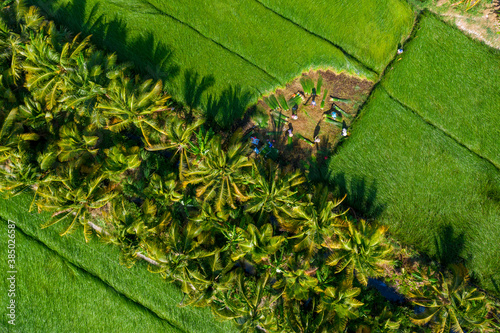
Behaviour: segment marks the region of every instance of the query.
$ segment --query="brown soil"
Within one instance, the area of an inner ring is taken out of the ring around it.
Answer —
[[[262,99],[258,101],[257,106],[268,113],[269,117],[268,128],[262,129],[255,126],[252,131],[261,141],[261,147],[269,139],[279,151],[279,163],[296,167],[300,167],[301,161],[305,161],[312,156],[316,156],[321,152],[322,156],[327,156],[329,151],[334,148],[341,138],[341,129],[333,124],[325,122],[323,115],[331,113],[334,103],[348,114],[355,116],[361,106],[368,96],[373,86],[373,82],[344,74],[337,74],[329,70],[325,70],[304,72],[301,77],[307,76],[312,79],[315,86],[320,74],[324,78],[321,90],[321,95],[316,97],[316,106],[311,106],[311,95],[304,95],[299,77],[290,83],[284,88],[275,90],[274,96],[282,95],[288,100],[292,98],[293,94],[300,92],[303,97],[296,113],[298,117],[297,121],[291,118],[292,113],[287,110],[282,113],[288,117],[288,122],[279,123],[281,128],[276,128],[269,108]],[[350,103],[336,102],[330,101],[330,96],[350,100]],[[328,94],[325,100],[324,109],[319,108],[326,88]],[[292,144],[288,144],[288,131],[291,127],[293,133]],[[309,140],[312,144],[298,138],[298,134]],[[248,128],[255,124],[251,121],[243,127]],[[313,143],[316,136],[320,139],[320,143]],[[346,127],[350,126],[351,121],[346,121]]]
[[[429,9],[442,16],[445,20],[455,24],[460,29],[473,38],[480,40],[492,47],[500,49],[500,35],[497,33],[500,32],[500,0],[494,0],[492,4],[482,1],[472,9],[468,11],[464,10],[462,5],[453,5],[460,1],[450,0],[439,0],[435,6],[431,6]]]

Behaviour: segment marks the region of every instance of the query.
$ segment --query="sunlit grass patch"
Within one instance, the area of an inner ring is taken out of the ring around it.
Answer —
[[[445,24],[433,15],[427,13],[423,15],[418,25],[416,34],[411,42],[405,47],[405,51],[396,61],[383,80],[383,85],[391,95],[415,111],[427,121],[442,130],[474,152],[491,161],[500,169],[500,52],[470,39],[457,29]]]
[[[347,192],[349,205],[389,226],[391,231],[398,239],[440,259],[445,263],[462,257],[484,287],[494,291],[500,280],[500,244],[498,240],[500,236],[500,172],[493,166],[453,140],[392,99],[380,86],[372,95],[352,130],[352,135],[332,159],[329,166],[331,184],[340,192]]]

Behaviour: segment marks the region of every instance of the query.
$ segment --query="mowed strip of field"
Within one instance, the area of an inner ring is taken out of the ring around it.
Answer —
[[[97,278],[85,271],[75,266],[36,240],[24,234],[18,226],[15,230],[16,253],[15,268],[16,273],[12,274],[5,258],[0,263],[2,292],[0,298],[2,306],[2,315],[0,321],[2,332],[124,332],[154,332],[177,333],[182,331],[170,325],[168,321],[163,320],[147,309],[120,294]],[[6,220],[0,219],[0,226],[3,230],[0,234],[1,244],[6,247],[2,252],[6,253],[8,224]],[[15,326],[7,322],[12,319],[5,315],[9,310],[5,310],[11,299],[15,299]],[[11,288],[10,280],[6,280],[14,274],[13,287],[15,297],[9,298],[7,291]]]
[[[255,100],[260,95],[270,92],[312,68],[330,68],[338,72],[345,71],[373,80],[377,77],[376,73],[365,68],[359,62],[325,40],[310,33],[267,9],[258,3],[250,0],[192,1],[165,2],[153,0],[115,0],[60,1],[31,0],[54,14],[57,21],[75,30],[93,34],[95,39],[103,46],[134,62],[140,67],[144,68],[145,63],[154,65],[160,62],[162,52],[171,56],[162,66],[178,69],[178,74],[166,83],[168,91],[178,100],[184,100],[186,72],[194,72],[204,77],[214,76],[215,84],[207,92],[218,94],[230,85],[238,85],[252,92]],[[157,50],[151,50],[158,44],[164,45]]]
[[[95,237],[86,244],[81,230],[63,237],[59,236],[66,226],[64,222],[57,224],[46,229],[41,229],[40,225],[46,222],[50,215],[46,213],[40,214],[28,211],[31,199],[31,195],[23,194],[10,199],[0,199],[0,217],[6,220],[13,220],[28,235],[39,241],[73,264],[101,280],[119,293],[148,309],[180,332],[210,333],[215,332],[238,332],[231,322],[218,322],[208,308],[182,307],[177,306],[182,301],[183,295],[179,288],[172,283],[168,283],[159,276],[148,271],[145,262],[139,261],[130,269],[119,264],[119,250],[116,246],[102,243]]]
[[[323,39],[308,32],[302,28],[290,22],[253,0],[220,0],[216,1],[206,0],[179,0],[174,2],[158,0],[149,0],[149,3],[161,12],[172,16],[194,27],[203,34],[241,55],[278,79],[282,85],[290,81],[311,68],[333,68],[364,76],[368,75],[367,70],[363,71],[356,60],[343,54],[341,50]]]
[[[367,66],[380,74],[394,56],[399,44],[403,42],[411,32],[414,21],[414,15],[410,7],[405,1],[395,0],[378,1],[374,0],[318,0],[314,1],[304,0],[252,0],[260,3],[286,18],[338,46]]]
[[[331,185],[341,194],[348,193],[348,204],[364,214],[377,219],[381,223],[389,226],[389,231],[398,239],[440,259],[444,265],[460,258],[464,259],[467,266],[479,280],[482,286],[499,294],[500,276],[500,187],[500,172],[490,163],[474,154],[394,100],[380,86],[373,93],[354,126],[350,137],[331,160],[329,167]]]
[[[405,47],[405,53],[394,64],[392,69],[387,71],[382,83],[386,90],[396,99],[413,110],[427,121],[446,133],[475,153],[489,160],[500,169],[500,51],[488,47],[465,36],[461,31],[444,23],[429,13],[422,15],[414,37]]]

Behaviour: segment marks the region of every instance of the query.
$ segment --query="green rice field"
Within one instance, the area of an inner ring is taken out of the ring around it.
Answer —
[[[197,75],[214,79],[214,85],[206,91],[217,95],[229,85],[239,85],[253,93],[254,99],[285,84],[309,69],[329,68],[339,72],[343,71],[374,80],[392,57],[399,42],[408,35],[413,22],[413,15],[407,6],[396,0],[382,6],[375,1],[366,1],[354,11],[350,4],[337,13],[319,5],[317,21],[325,27],[341,31],[344,39],[322,36],[321,31],[309,30],[255,0],[224,0],[215,2],[183,0],[175,2],[134,0],[122,0],[104,1],[98,0],[76,1],[61,0],[55,1],[31,0],[49,12],[57,21],[75,30],[93,34],[95,41],[127,59],[133,60],[139,67],[157,73],[163,71],[167,80],[167,89],[177,100],[184,100],[187,89],[187,78]],[[374,31],[374,40],[367,44],[366,31]],[[344,24],[353,17],[359,17],[348,24]],[[338,18],[346,16],[344,21]],[[347,40],[353,41],[349,46]]]
[[[295,0],[176,0],[27,0],[41,8],[58,23],[76,33],[92,34],[95,45],[118,54],[120,61],[131,61],[144,73],[164,81],[166,90],[176,101],[187,102],[194,91],[203,91],[203,102],[209,95],[220,96],[230,87],[239,87],[250,94],[252,103],[311,69],[328,69],[378,81],[350,130],[351,136],[343,141],[329,160],[329,180],[335,195],[348,194],[346,202],[356,213],[386,225],[395,238],[446,264],[463,260],[478,285],[500,296],[500,52],[470,38],[429,12],[420,13],[418,19],[405,0],[319,0],[315,1]],[[96,237],[86,244],[81,231],[60,238],[65,223],[39,229],[50,215],[28,212],[32,196],[24,194],[10,199],[0,199],[0,224],[5,229],[7,220],[15,221],[17,226],[19,323],[17,332],[99,332],[237,332],[232,322],[218,322],[207,308],[179,307],[183,295],[178,287],[149,272],[142,261],[129,269],[119,264],[119,248],[100,242]],[[396,50],[411,34],[402,54],[396,56]],[[7,302],[5,294],[0,297],[3,305]],[[3,315],[0,326],[7,326]],[[0,238],[5,243],[6,232]],[[0,268],[6,270],[4,260]]]
[[[167,321],[160,318],[146,308],[122,295],[96,277],[75,266],[38,241],[24,234],[20,229],[16,229],[16,266],[17,270],[15,291],[16,310],[15,326],[9,324],[4,309],[0,321],[1,332],[92,332],[159,332],[174,333],[183,331],[173,326]],[[2,273],[1,285],[3,291],[8,290],[7,273],[8,269],[6,260],[2,260],[0,266]],[[3,305],[9,304],[10,299],[4,291],[0,297]],[[7,244],[7,233],[1,232],[2,244]],[[7,230],[7,222],[2,219],[0,223],[2,230]]]
[[[414,22],[414,14],[406,2],[398,0],[377,1],[367,0],[320,0],[316,1],[298,0],[256,0],[286,18],[338,46],[367,66],[380,73],[394,57],[398,44],[403,42],[410,33]]]
[[[130,269],[118,263],[119,248],[99,242],[96,237],[86,244],[81,231],[62,237],[58,235],[65,227],[58,224],[46,229],[40,229],[40,225],[45,222],[49,215],[27,212],[31,198],[27,193],[8,200],[0,199],[0,217],[3,221],[10,220],[15,221],[18,228],[28,235],[26,243],[20,238],[18,265],[19,279],[29,275],[19,287],[21,295],[19,301],[31,303],[30,299],[23,298],[23,294],[28,292],[31,288],[42,288],[47,293],[54,294],[65,290],[58,306],[63,307],[74,306],[86,311],[82,313],[97,322],[93,324],[109,325],[105,332],[111,332],[119,330],[119,321],[124,322],[131,315],[130,325],[141,318],[151,318],[144,323],[145,332],[237,332],[231,322],[217,322],[208,308],[178,307],[183,295],[178,287],[166,282],[159,276],[148,271],[144,262],[139,262]],[[48,283],[42,286],[32,283],[50,267],[42,265],[43,258],[37,259],[36,254],[38,247],[48,248],[46,256],[53,257],[58,266],[62,266],[59,279],[72,280],[70,272],[77,272],[76,282],[58,287],[55,283],[52,289]],[[41,331],[34,329],[52,318],[46,311],[52,311],[50,305],[42,302],[55,302],[55,299],[40,297],[34,303],[43,307],[45,312],[38,311],[39,315],[32,317],[29,311],[25,312],[24,321],[18,326],[21,332],[30,332]],[[86,321],[75,321],[67,325],[54,321],[53,325],[61,325],[59,330],[41,330],[45,332],[56,331],[86,332]],[[86,306],[94,304],[115,304],[117,314],[111,311],[113,318],[104,317],[102,312]],[[92,285],[93,291],[80,287],[87,279]],[[70,316],[73,312],[68,310],[60,316]],[[29,267],[36,267],[35,273],[28,272]],[[78,304],[72,304],[71,297],[78,299]],[[120,310],[130,314],[120,316]],[[145,312],[149,315],[143,317]]]
[[[414,37],[406,47],[400,61],[396,60],[392,69],[388,70],[383,82],[384,88],[396,99],[413,110],[424,119],[449,135],[475,153],[491,161],[500,170],[500,51],[491,48],[472,40],[457,29],[449,26],[431,14],[423,14],[421,18]]]
[[[333,157],[329,166],[331,183],[341,193],[348,193],[349,206],[368,214],[389,227],[389,231],[398,239],[440,259],[445,264],[463,258],[483,287],[499,293],[500,275],[500,203],[500,173],[492,164],[473,153],[411,111],[392,99],[383,88],[378,87],[373,93],[352,130],[352,135]]]

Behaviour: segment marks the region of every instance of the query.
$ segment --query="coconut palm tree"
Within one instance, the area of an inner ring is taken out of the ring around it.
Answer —
[[[176,176],[172,173],[168,174],[166,177],[162,177],[155,173],[156,174],[151,175],[148,186],[144,190],[144,195],[149,198],[155,200],[159,204],[163,206],[169,206],[175,202],[179,202],[184,196],[179,190],[179,186],[176,180]]]
[[[36,156],[31,147],[31,143],[36,142],[40,137],[38,134],[30,131],[25,132],[25,128],[18,120],[19,109],[13,108],[5,117],[0,132],[0,163],[2,163],[2,167],[0,167],[0,189],[10,191],[15,195],[28,188],[36,186],[42,175],[38,164],[36,160]]]
[[[139,77],[132,80],[121,73],[116,79],[112,80],[110,84],[106,89],[106,99],[97,104],[97,108],[103,110],[103,114],[108,120],[106,128],[115,132],[119,132],[132,126],[135,126],[140,129],[148,147],[152,147],[147,134],[152,128],[156,134],[168,135],[165,131],[160,128],[153,116],[159,116],[160,113],[169,109],[167,104],[169,97],[162,92],[162,81],[158,81],[153,85],[153,80],[148,80],[139,84]]]
[[[23,63],[25,59],[24,52],[24,47],[25,43],[19,35],[10,31],[6,25],[0,23],[0,63],[7,65],[7,69],[3,73],[4,77],[9,85],[18,86],[21,82],[22,79]]]
[[[23,64],[26,58],[25,45],[30,39],[30,33],[39,33],[41,25],[44,19],[40,16],[39,9],[33,6],[28,8],[25,6],[23,1],[17,1],[5,9],[0,20],[0,63],[8,63],[7,69],[4,73],[4,77],[9,84],[18,87],[22,85],[22,80]]]
[[[238,275],[234,289],[225,293],[222,301],[218,302],[212,302],[211,305],[212,312],[219,318],[226,319],[234,319],[241,332],[274,332],[278,331],[277,317],[273,315],[276,302],[281,296],[281,294],[274,295],[266,289],[270,287],[270,279],[268,274],[264,275],[257,280],[246,278],[242,273]]]
[[[280,224],[284,225],[286,219],[292,219],[297,218],[296,210],[301,209],[302,204],[299,200],[297,187],[306,181],[305,177],[298,171],[291,173],[285,173],[275,164],[270,160],[264,165],[258,164],[255,176],[255,184],[251,185],[250,199],[246,204],[245,212],[258,214],[257,221],[260,223],[265,220],[268,214],[272,214],[277,219]]]
[[[146,148],[147,150],[154,151],[166,149],[175,149],[174,156],[178,156],[179,160],[179,176],[182,181],[185,170],[190,169],[190,164],[188,154],[189,145],[192,141],[192,137],[196,129],[203,124],[204,120],[202,119],[198,119],[194,122],[190,123],[185,120],[175,116],[172,116],[167,123],[166,128],[164,133],[167,135],[167,142],[165,143],[155,144]]]
[[[158,213],[157,207],[150,200],[145,200],[139,210],[135,204],[121,198],[120,200],[114,200],[108,205],[109,209],[102,211],[103,230],[100,235],[102,241],[119,246],[121,250],[120,257],[120,263],[130,268],[135,263],[138,253],[142,253],[151,239],[156,239],[165,229],[167,225],[171,220],[171,216],[168,212]]]
[[[286,319],[288,331],[292,331],[296,333],[324,333],[331,332],[329,323],[328,323],[327,318],[328,312],[324,310],[319,312],[319,305],[320,301],[318,296],[314,296],[305,301],[290,300],[285,301],[284,306],[285,319]]]
[[[330,325],[331,332],[340,332],[344,331],[349,320],[354,319],[358,317],[357,308],[364,304],[355,298],[360,294],[361,289],[352,287],[352,284],[347,280],[343,280],[341,283],[335,286],[330,286],[324,289],[320,294],[320,300],[318,308],[318,311],[327,311],[326,318]]]
[[[75,169],[68,167],[61,176],[60,180],[47,183],[42,183],[37,190],[37,199],[36,204],[40,210],[45,210],[54,211],[50,220],[42,226],[43,229],[68,218],[71,219],[70,225],[60,234],[63,236],[75,230],[78,225],[82,225],[86,228],[87,223],[91,217],[91,211],[100,209],[118,195],[112,185],[104,186],[104,176],[83,178]]]
[[[214,131],[213,133],[212,127],[205,131],[203,124],[195,133],[195,141],[189,141],[188,143],[189,145],[188,150],[193,156],[193,158],[199,161],[204,158],[209,151],[210,142],[214,136]]]
[[[62,163],[74,159],[80,159],[83,163],[83,158],[92,156],[95,157],[99,150],[96,146],[97,146],[98,137],[91,135],[82,135],[75,123],[69,123],[62,126],[59,131],[60,140],[56,143],[59,148],[58,158]]]
[[[314,193],[307,196],[308,203],[304,210],[298,211],[300,219],[291,220],[285,221],[285,228],[289,230],[293,231],[297,234],[288,239],[295,239],[296,243],[293,248],[294,252],[304,251],[310,259],[319,249],[324,248],[330,249],[336,246],[337,232],[341,229],[346,227],[346,221],[340,218],[348,211],[341,212],[337,209],[343,200],[343,198],[339,200],[330,200],[328,190],[325,186],[320,185],[315,188]]]
[[[211,142],[209,151],[204,159],[185,173],[184,187],[191,184],[197,185],[196,192],[196,196],[204,202],[214,202],[216,211],[222,211],[228,204],[231,208],[236,209],[235,201],[245,201],[249,199],[244,190],[245,185],[250,183],[249,172],[253,164],[244,153],[246,148],[240,140],[241,136],[236,133],[230,140],[227,152],[222,149],[220,137],[214,138]]]
[[[284,297],[288,300],[294,299],[297,300],[307,300],[313,292],[318,283],[318,279],[314,276],[315,268],[311,268],[309,260],[304,261],[302,256],[292,255],[287,262],[287,268],[282,273],[282,279],[280,279],[272,286],[277,289],[284,289]]]
[[[196,259],[208,257],[214,254],[215,249],[210,251],[205,249],[203,245],[204,239],[202,234],[203,230],[192,221],[188,221],[185,226],[180,225],[179,221],[173,220],[167,227],[162,238],[150,239],[144,243],[144,249],[148,256],[159,263],[159,267],[151,268],[151,272],[160,273],[164,278],[181,282],[181,290],[187,294],[192,290],[196,290],[195,284],[191,280],[190,269],[194,268]]]
[[[57,106],[49,110],[46,106],[45,101],[38,101],[29,96],[24,98],[24,104],[19,105],[18,119],[25,125],[31,128],[39,134],[44,136],[55,135],[57,128],[56,126],[59,124],[62,117],[61,108]]]
[[[66,88],[65,94],[60,97],[59,101],[64,109],[69,111],[74,110],[79,119],[85,116],[88,121],[88,125],[93,128],[101,128],[105,126],[106,122],[106,118],[100,110],[96,108],[97,104],[104,96],[106,92],[105,87],[109,86],[110,80],[117,79],[119,75],[127,70],[128,64],[117,65],[116,60],[116,54],[110,54],[108,55],[89,46],[85,51],[85,56],[76,58],[76,68],[72,75],[68,77],[68,84]]]
[[[60,52],[52,47],[47,41],[43,34],[37,34],[26,46],[25,50],[26,58],[23,67],[26,72],[26,86],[37,100],[46,100],[46,105],[49,110],[56,106],[61,96],[64,95],[70,85],[69,81],[76,71],[78,67],[77,60],[86,48],[90,38],[89,36],[79,42],[79,34],[70,42],[65,44]]]
[[[99,73],[96,78],[107,76],[102,74],[102,69],[100,65],[95,65],[95,67],[89,69],[86,61],[86,57],[78,57],[74,73],[68,77],[68,81],[64,93],[59,97],[58,101],[63,109],[74,114],[76,121],[81,122],[94,128],[101,128],[105,126],[105,118],[100,110],[96,109],[97,102],[105,95],[105,85],[99,84],[88,70],[92,70],[95,73]]]
[[[125,177],[125,172],[133,170],[137,168],[141,165],[140,150],[139,146],[126,147],[122,144],[118,144],[108,149],[104,149],[104,153],[106,158],[102,167],[101,171],[104,176],[113,182],[118,183]]]
[[[231,254],[231,260],[236,261],[248,254],[252,261],[258,264],[269,259],[269,256],[277,252],[282,245],[287,240],[282,236],[273,236],[273,229],[270,224],[266,224],[261,227],[260,230],[253,224],[249,224],[246,230],[240,230],[240,234],[242,235],[243,239],[239,242],[237,250]]]
[[[350,275],[354,272],[357,279],[362,285],[367,286],[368,277],[377,277],[382,275],[383,271],[383,265],[389,265],[392,261],[391,257],[392,249],[389,245],[384,242],[384,235],[387,229],[381,226],[377,227],[370,225],[364,220],[360,220],[358,223],[348,222],[348,228],[340,232],[339,242],[327,260],[327,265],[335,266],[336,274],[344,270]]]
[[[196,260],[197,268],[189,269],[190,279],[195,289],[188,289],[186,294],[187,300],[183,300],[182,305],[185,306],[191,305],[200,306],[207,306],[222,299],[221,294],[228,292],[234,286],[235,280],[237,275],[229,271],[234,267],[234,263],[223,255],[220,250],[216,250],[212,255]]]
[[[419,325],[430,323],[433,331],[441,333],[453,331],[462,333],[466,331],[475,332],[485,332],[489,325],[489,321],[485,318],[488,311],[487,303],[484,294],[473,287],[467,284],[468,278],[468,273],[466,268],[462,265],[450,265],[453,275],[451,279],[445,278],[441,272],[438,284],[428,284],[410,293],[411,300],[415,305],[423,307],[424,311],[413,316],[410,320]]]

